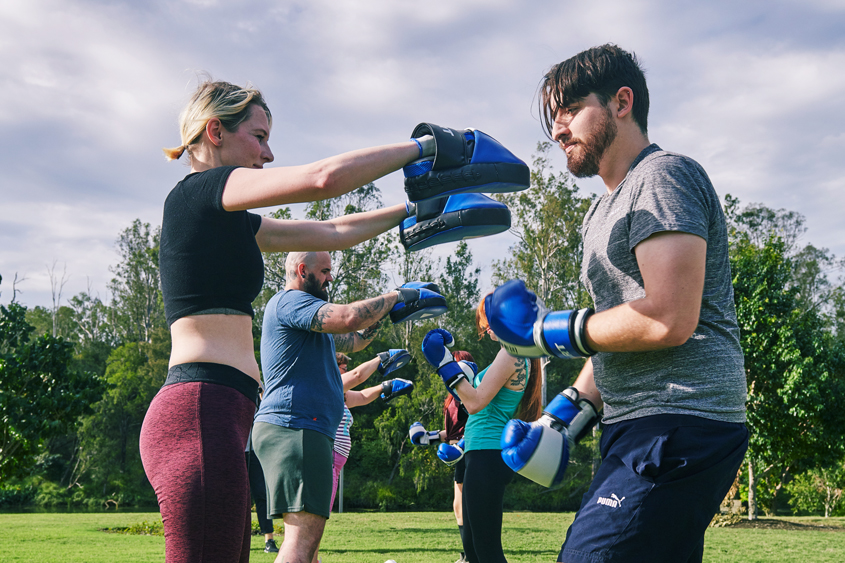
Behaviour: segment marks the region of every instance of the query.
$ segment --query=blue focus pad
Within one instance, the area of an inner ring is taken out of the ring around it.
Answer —
[[[438,285],[433,282],[412,281],[404,284],[400,287],[406,288],[419,289],[426,289],[435,293],[441,294],[442,293]]]
[[[492,137],[478,130],[458,130],[421,122],[412,133],[412,139],[431,134],[435,140],[435,157],[418,160],[405,167],[405,190],[410,201],[415,202],[462,193],[499,193],[519,191],[529,188],[530,182],[530,171],[526,164]]]
[[[439,244],[492,235],[508,230],[511,226],[511,213],[506,205],[482,194],[469,193],[454,195],[444,198],[422,202],[418,206],[416,215],[405,219],[399,226],[400,241],[407,251],[416,251]]]
[[[437,292],[429,290],[424,287],[419,287],[420,291],[420,298],[409,303],[397,303],[390,311],[389,316],[394,325],[402,322],[426,319],[436,317],[446,313],[448,309],[445,298]],[[436,284],[428,284],[424,282],[411,282],[408,284],[404,284],[403,287],[413,287],[412,284],[434,285],[437,288]]]
[[[379,373],[385,376],[396,370],[405,366],[412,358],[409,352],[403,349],[390,349],[389,351],[379,353],[378,355],[380,362],[377,369]]]

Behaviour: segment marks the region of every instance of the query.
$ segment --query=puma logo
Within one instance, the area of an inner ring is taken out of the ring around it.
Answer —
[[[612,508],[616,508],[620,507],[622,502],[626,497],[619,498],[616,494],[611,494],[611,498],[603,497],[599,497],[596,504],[601,504]]]

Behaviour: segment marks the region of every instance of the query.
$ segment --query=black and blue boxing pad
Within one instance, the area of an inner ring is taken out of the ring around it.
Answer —
[[[530,171],[526,164],[492,137],[480,131],[472,129],[458,130],[421,122],[413,131],[412,138],[420,138],[427,135],[434,136],[435,152],[434,157],[426,157],[404,166],[406,195],[410,201],[417,202],[462,193],[499,193],[519,191],[529,188],[530,182]]]
[[[439,285],[433,283],[416,281],[404,284],[395,290],[400,294],[401,300],[392,308],[389,314],[391,321],[395,324],[402,322],[433,318],[441,315],[448,311],[445,298],[440,293]]]
[[[414,383],[411,381],[399,378],[386,381],[381,384],[382,391],[380,395],[381,399],[387,402],[394,398],[409,394],[414,390]]]
[[[377,369],[380,374],[385,376],[396,370],[405,366],[411,359],[411,355],[407,350],[401,349],[391,349],[387,351],[378,353],[377,357],[378,357],[380,361]]]
[[[444,198],[420,202],[417,206],[415,215],[407,218],[399,226],[400,241],[407,251],[416,251],[439,244],[492,235],[508,230],[511,225],[511,215],[507,206],[485,195],[476,193],[454,195]]]

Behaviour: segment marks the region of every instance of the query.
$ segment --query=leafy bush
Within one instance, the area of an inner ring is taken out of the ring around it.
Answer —
[[[0,489],[0,508],[18,508],[32,505],[35,498],[36,492],[34,488],[30,486],[5,486]]]
[[[805,512],[822,514],[826,517],[833,516],[845,515],[845,498],[843,498],[843,489],[845,489],[845,470],[841,467],[829,467],[813,469],[799,475],[786,485],[787,489],[791,493],[790,504],[794,509]]]

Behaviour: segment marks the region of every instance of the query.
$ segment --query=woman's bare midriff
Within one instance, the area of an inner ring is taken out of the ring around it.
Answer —
[[[211,315],[196,315],[180,318],[171,325],[172,347],[169,366],[193,362],[205,362],[222,364],[234,367],[260,382],[260,373],[255,357],[252,329],[252,317],[244,315],[209,314]]]

